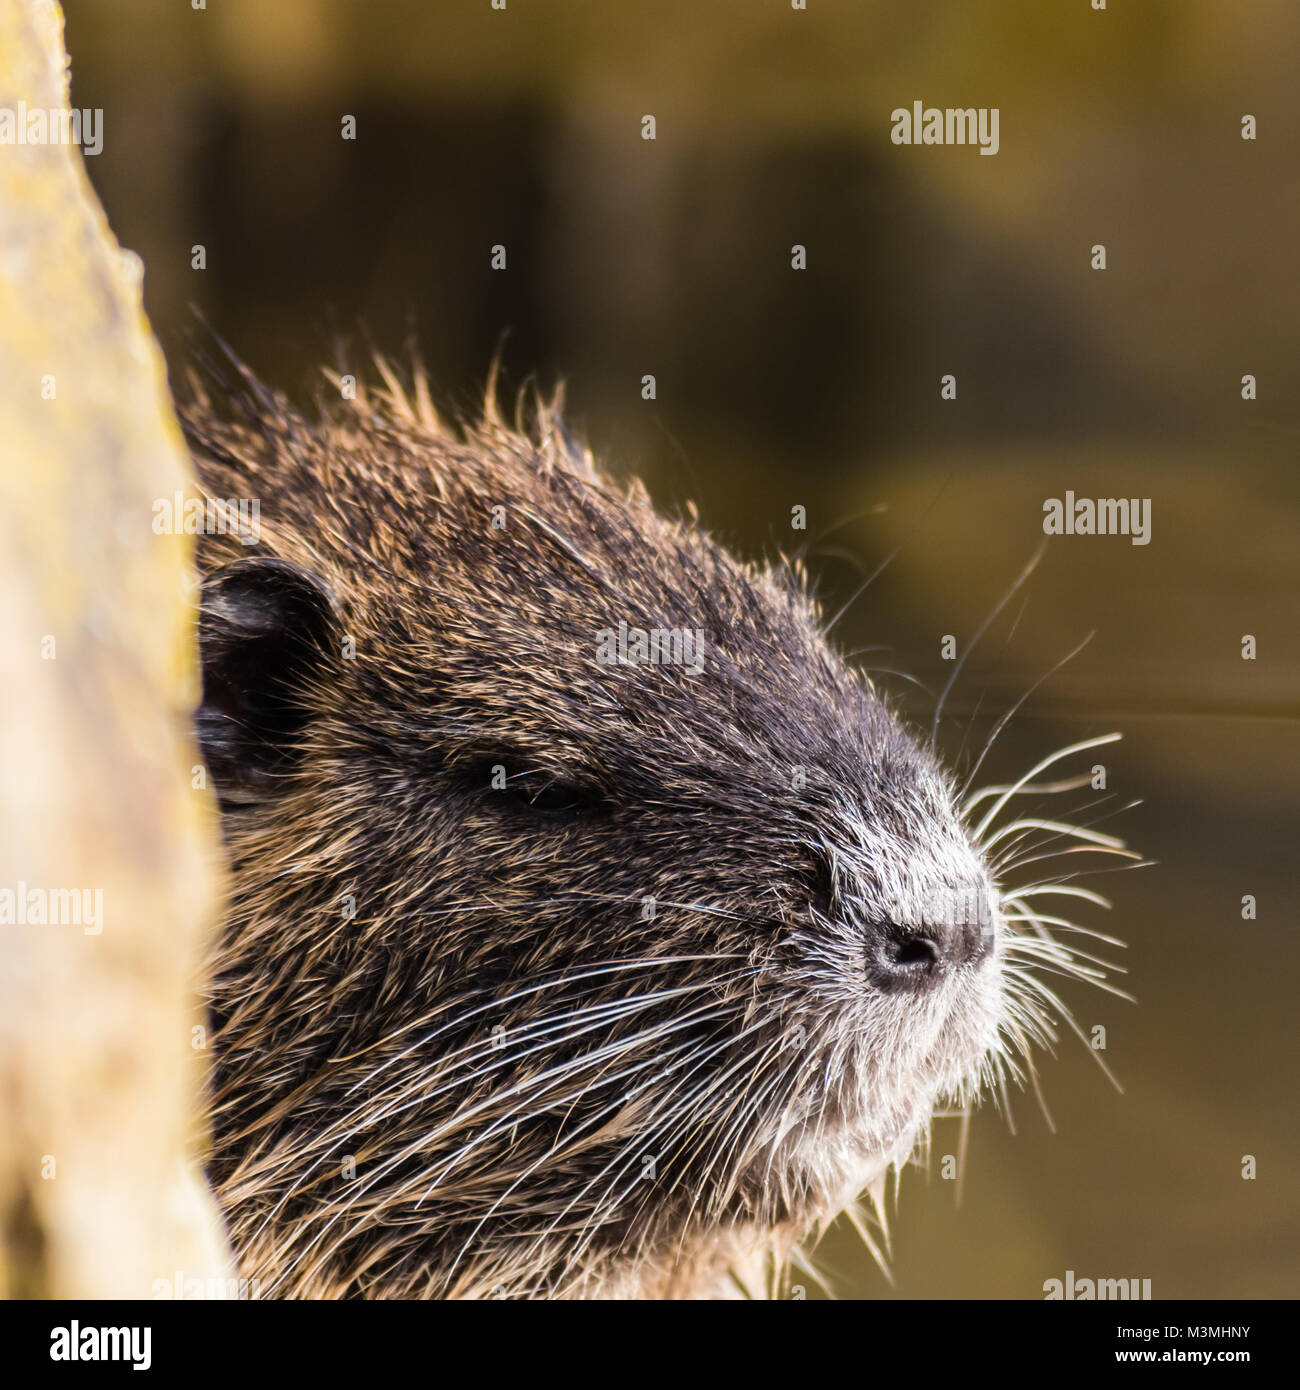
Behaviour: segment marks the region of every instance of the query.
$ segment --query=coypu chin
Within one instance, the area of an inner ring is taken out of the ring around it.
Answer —
[[[215,1049],[212,1176],[245,1275],[267,1296],[696,1296],[777,1291],[788,1260],[916,1148],[935,1110],[1024,1077],[1030,1043],[1051,1043],[1061,1005],[1031,967],[1098,976],[1049,934],[1033,894],[1086,891],[1043,886],[997,895],[996,880],[1037,828],[1100,849],[1120,842],[1032,818],[991,828],[1015,794],[1087,783],[1034,784],[1040,770],[963,806],[952,775],[830,645],[799,563],[741,564],[691,519],[665,519],[638,485],[615,487],[565,431],[555,402],[508,427],[490,389],[481,422],[452,431],[436,418],[420,371],[408,391],[382,361],[383,388],[324,403],[310,421],[240,367],[226,383],[199,379],[181,413],[202,485],[209,497],[260,501],[260,537],[201,537],[203,699],[196,726],[221,802],[233,892],[209,987]],[[702,634],[700,663],[598,660],[601,633],[629,630]]]

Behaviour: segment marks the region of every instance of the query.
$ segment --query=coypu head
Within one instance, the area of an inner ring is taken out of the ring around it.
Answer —
[[[244,1268],[266,1295],[647,1295],[712,1293],[733,1274],[749,1286],[913,1149],[938,1101],[966,1102],[997,1073],[1017,1070],[1007,1043],[1047,1026],[1040,1000],[1012,987],[1016,936],[942,766],[831,648],[797,566],[740,564],[692,521],[664,519],[638,488],[610,484],[544,405],[526,431],[506,427],[490,403],[482,423],[453,433],[435,419],[421,381],[409,400],[385,372],[389,387],[306,418],[247,377],[219,404],[204,386],[181,412],[208,497],[258,501],[258,535],[201,537],[204,697],[197,727],[221,797],[234,889],[210,993],[216,1036],[213,1174]]]

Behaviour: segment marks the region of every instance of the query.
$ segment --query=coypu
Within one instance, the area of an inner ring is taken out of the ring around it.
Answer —
[[[872,686],[832,650],[799,562],[740,563],[689,517],[673,520],[654,510],[642,486],[610,483],[563,426],[558,399],[507,425],[491,384],[479,423],[444,427],[418,368],[409,390],[381,360],[382,388],[327,402],[311,420],[238,367],[238,381],[196,381],[180,412],[202,485],[210,498],[259,500],[261,535],[201,537],[203,699],[196,726],[220,799],[234,888],[210,983],[215,1057],[211,1174],[242,1265],[264,1296],[691,1296],[772,1291],[800,1247],[915,1149],[936,1107],[1021,1077],[1030,1042],[1050,1041],[1057,1000],[1026,968],[1037,963],[1086,974],[1035,918],[1027,896],[996,899],[994,864],[963,817],[953,777]],[[699,633],[702,661],[672,661],[672,648],[601,651],[610,631]]]

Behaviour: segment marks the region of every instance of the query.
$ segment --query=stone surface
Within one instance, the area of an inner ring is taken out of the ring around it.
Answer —
[[[11,1296],[149,1296],[177,1273],[210,1280],[229,1274],[225,1238],[198,1166],[204,1057],[192,1030],[203,1022],[194,990],[219,886],[215,814],[207,793],[193,785],[198,757],[188,722],[198,683],[190,547],[185,536],[154,535],[152,502],[188,485],[188,463],[166,389],[163,361],[140,308],[140,261],[117,246],[86,176],[77,145],[0,143],[0,1117],[0,1294]],[[68,99],[62,13],[50,0],[0,0],[0,112],[61,109]],[[23,924],[12,917],[75,900],[88,909],[90,924]]]

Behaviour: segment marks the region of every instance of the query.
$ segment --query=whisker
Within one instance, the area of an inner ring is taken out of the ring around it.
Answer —
[[[1078,742],[1058,750],[1036,764],[1021,778],[999,796],[994,805],[974,829],[972,833],[976,842],[982,844],[984,835],[1011,797],[1043,771],[1073,754],[1119,741],[1122,737],[1122,733],[1117,732]]]
[[[931,749],[935,746],[944,703],[965,664],[967,659],[989,627],[996,619],[1006,605],[1028,579],[1037,567],[1046,551],[1047,543],[1045,538],[1033,556],[1005,594],[981,624],[959,657],[940,695],[934,714],[930,742]]]
[[[1095,633],[1089,633],[1085,638],[1028,687],[1001,717],[993,728],[978,759],[965,778],[958,799],[964,796],[997,739],[1014,716],[1041,686],[1084,650],[1091,641]],[[975,720],[973,713],[967,727]],[[969,802],[963,813],[969,812]]]

